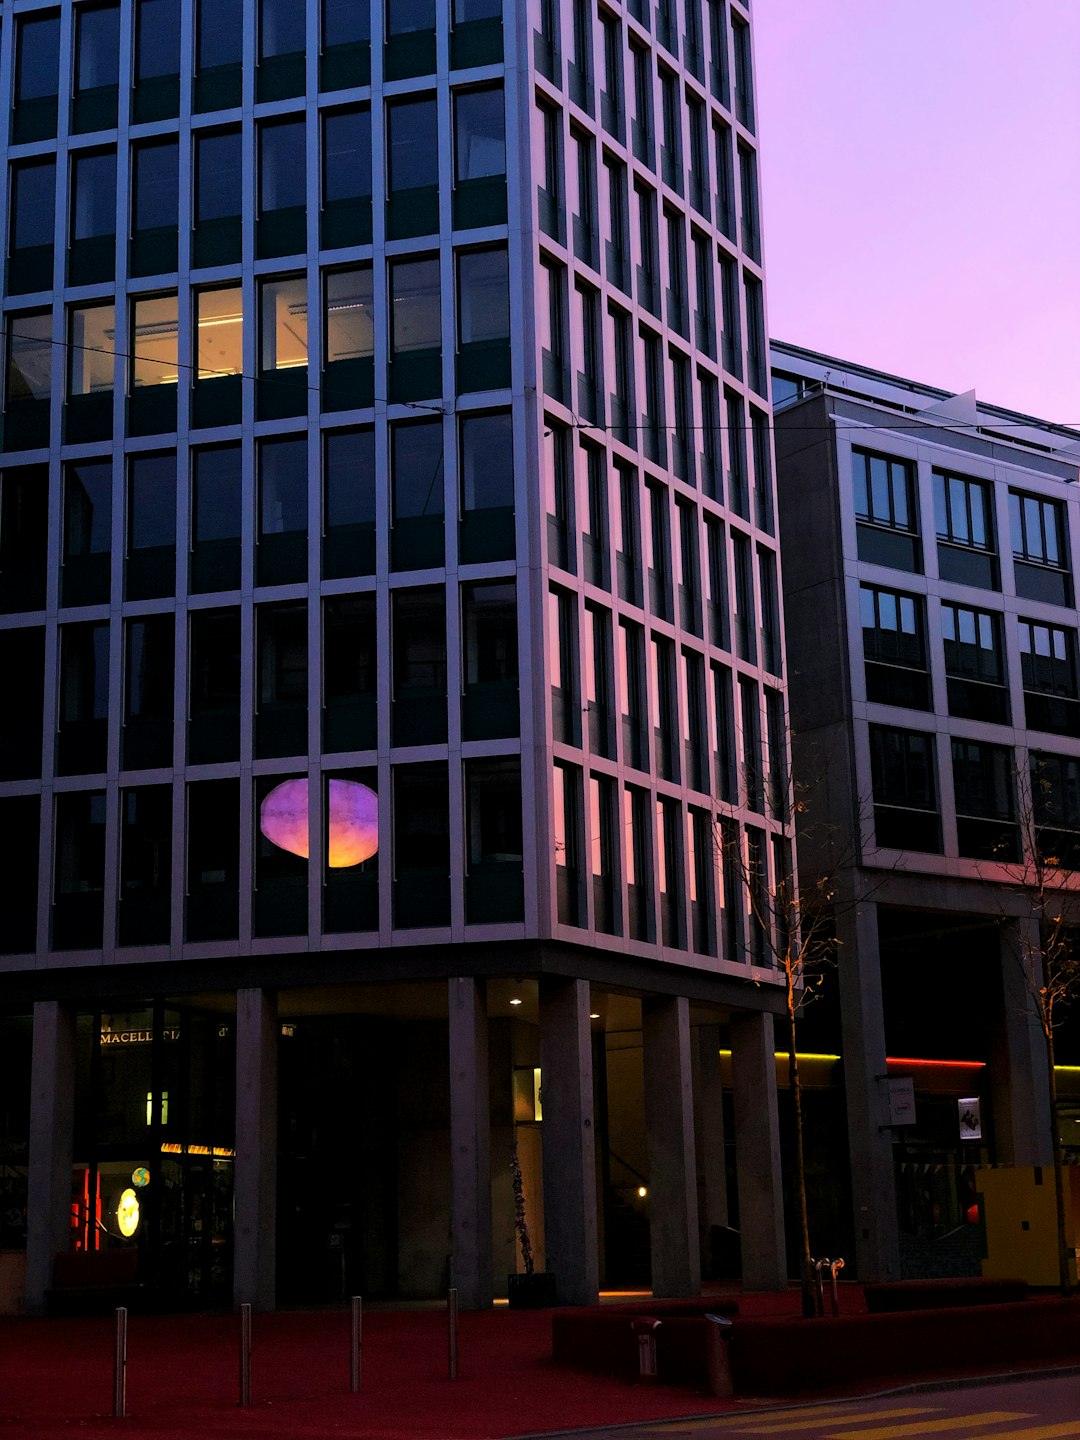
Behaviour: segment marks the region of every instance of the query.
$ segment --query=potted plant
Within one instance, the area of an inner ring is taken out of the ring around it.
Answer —
[[[509,1274],[507,1278],[508,1305],[512,1308],[542,1308],[552,1306],[556,1303],[554,1274],[547,1271],[536,1271],[528,1225],[521,1168],[516,1142],[511,1149],[510,1163],[515,1207],[515,1226],[523,1267],[522,1271]]]

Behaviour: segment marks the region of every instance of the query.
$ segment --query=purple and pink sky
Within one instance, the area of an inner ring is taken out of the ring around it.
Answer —
[[[1080,0],[754,0],[754,14],[770,335],[956,392],[974,387],[979,399],[1061,423],[1080,424]]]

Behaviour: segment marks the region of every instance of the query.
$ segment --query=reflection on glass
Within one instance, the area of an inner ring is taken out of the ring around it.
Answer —
[[[435,258],[394,263],[391,270],[391,305],[392,349],[396,353],[440,348],[441,341],[439,263]]]
[[[326,277],[326,355],[328,363],[340,360],[372,357],[374,352],[373,272],[370,266],[350,270],[331,272]]]
[[[115,311],[112,305],[76,308],[70,315],[69,396],[78,396],[112,389],[115,355]]]
[[[288,278],[264,281],[261,288],[261,341],[260,366],[263,371],[301,367],[307,364],[308,340],[306,279],[303,275]]]
[[[455,177],[458,181],[471,180],[504,175],[506,166],[503,100],[503,92],[501,88],[459,92],[455,104]]]
[[[8,359],[6,393],[8,401],[19,399],[47,399],[51,392],[51,317],[49,312],[27,315],[13,315],[8,318]]]
[[[176,384],[178,380],[178,300],[175,294],[137,299],[134,303],[132,331],[132,382],[134,387],[163,384]]]
[[[119,6],[99,7],[80,6],[76,11],[76,90],[80,92],[117,84],[119,48],[120,14]]]
[[[463,253],[458,258],[460,344],[485,343],[509,339],[510,329],[508,259],[506,249]]]
[[[198,292],[196,298],[197,356],[198,378],[203,379],[221,375],[241,374],[242,368],[242,303],[240,286]]]

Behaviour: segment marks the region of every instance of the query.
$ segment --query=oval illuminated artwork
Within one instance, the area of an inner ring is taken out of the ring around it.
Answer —
[[[140,1206],[135,1190],[127,1187],[122,1192],[118,1201],[116,1215],[118,1228],[123,1238],[131,1238],[138,1228],[140,1221]]]
[[[359,864],[376,853],[378,848],[378,797],[370,787],[354,781],[331,779],[328,788],[329,820],[328,863],[331,868],[345,868]],[[309,858],[308,819],[308,780],[301,778],[284,781],[269,792],[260,805],[260,831],[271,843],[304,859]]]

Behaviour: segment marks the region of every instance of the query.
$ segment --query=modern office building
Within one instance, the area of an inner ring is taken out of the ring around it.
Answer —
[[[1080,571],[1080,432],[773,341],[773,385],[788,643],[794,775],[805,788],[808,826],[798,850],[802,872],[837,865],[840,1026],[811,1047],[843,1054],[853,1206],[849,1221],[861,1278],[977,1270],[979,1249],[974,1172],[979,1163],[1050,1164],[1051,1132],[1044,1046],[1018,961],[1038,943],[1038,916],[1023,882],[1034,856],[1053,857],[1051,884],[1063,883],[1080,852],[1080,684],[1078,680],[1076,579]],[[1074,1065],[1059,1072],[1059,1123],[1066,1148],[1075,1152],[1079,1108]],[[890,1079],[914,1081],[915,1121],[890,1109]],[[1060,1060],[1077,1059],[1075,1037],[1064,1032]]]
[[[161,1304],[437,1295],[452,1279],[467,1304],[484,1304],[519,1265],[510,1156],[516,1143],[533,1248],[572,1301],[631,1276],[685,1294],[738,1212],[744,1274],[777,1285],[785,1273],[771,1018],[781,1001],[754,912],[716,834],[786,867],[784,692],[749,13],[739,1],[417,0],[139,0],[3,6],[0,83],[8,114],[0,173],[7,223],[0,564],[0,646],[9,694],[0,746],[0,820],[5,838],[0,976],[0,1247],[25,1252],[27,1306],[45,1306],[59,1253],[76,1289],[81,1255],[134,1248],[140,1284]]]

